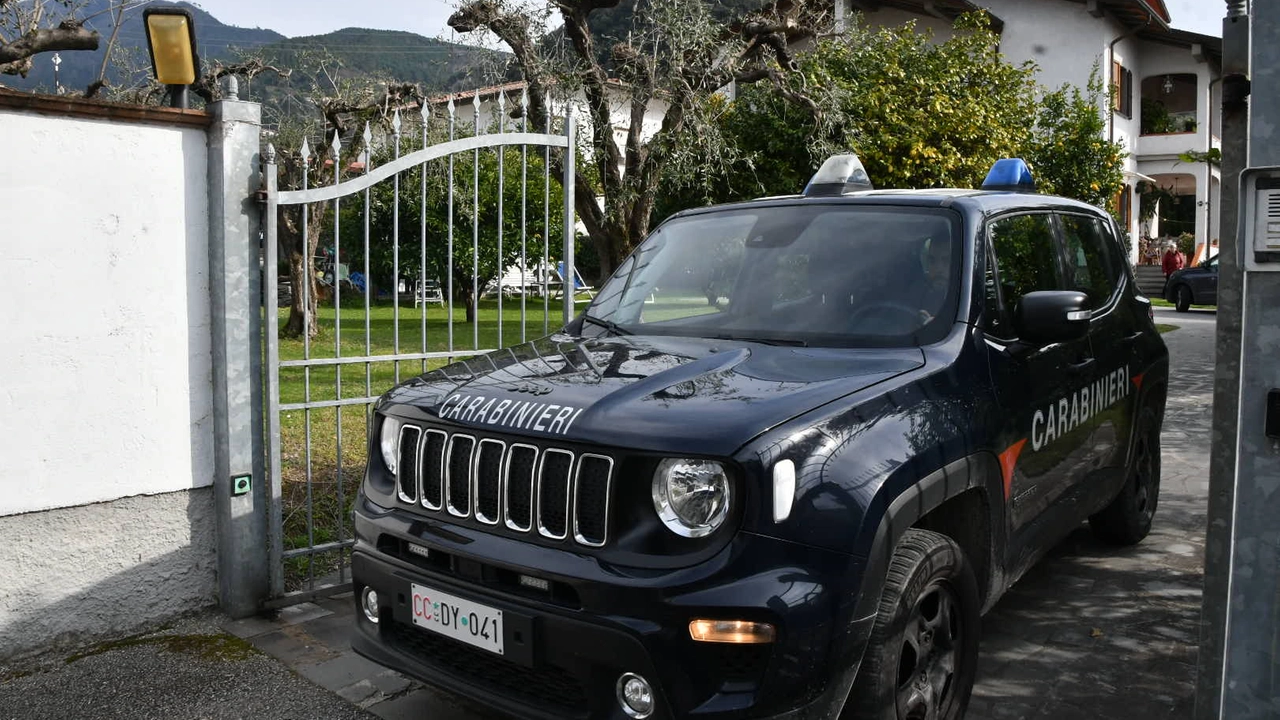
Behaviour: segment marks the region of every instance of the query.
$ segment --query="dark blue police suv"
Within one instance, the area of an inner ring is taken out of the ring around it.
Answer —
[[[1038,557],[1086,519],[1105,541],[1132,545],[1149,533],[1157,503],[1168,356],[1108,215],[1087,204],[1033,193],[1030,173],[1019,159],[997,162],[982,190],[874,191],[853,155],[826,162],[803,195],[686,211],[663,223],[615,272],[581,316],[552,336],[442,368],[399,385],[378,401],[369,444],[370,462],[355,512],[356,650],[373,660],[515,716],[530,718],[960,718],[968,703],[978,660],[979,618]]]

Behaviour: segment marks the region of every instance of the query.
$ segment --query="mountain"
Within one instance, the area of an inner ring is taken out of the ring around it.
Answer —
[[[402,31],[348,28],[323,35],[289,38],[271,29],[229,26],[191,3],[177,3],[192,13],[197,37],[197,51],[202,61],[234,61],[242,51],[260,55],[277,67],[296,67],[309,51],[324,49],[341,64],[343,77],[369,77],[419,83],[429,92],[473,87],[484,79],[484,67],[502,67],[505,55],[469,46],[445,42]],[[108,0],[88,0],[77,16],[91,18],[84,23],[102,35],[99,51],[60,52],[59,80],[71,92],[82,92],[98,75],[112,27]],[[117,85],[150,71],[150,61],[142,18],[142,6],[128,11],[116,41],[128,57],[124,67],[109,65],[108,80]],[[53,53],[36,56],[33,70],[26,79],[14,76],[0,76],[0,84],[20,89],[52,91],[54,83]],[[265,75],[253,83],[254,94],[281,85]],[[301,81],[296,79],[289,82],[296,90]]]
[[[256,48],[286,39],[284,35],[268,29],[239,27],[227,25],[197,6],[186,3],[178,4],[192,13],[197,36],[198,53],[203,61],[226,59],[233,56],[233,48]],[[62,85],[73,92],[81,92],[97,77],[112,29],[110,0],[88,0],[78,13],[79,17],[89,18],[84,25],[99,32],[102,38],[98,50],[59,53],[62,62],[58,73]],[[116,84],[127,71],[149,72],[150,61],[142,18],[143,7],[135,7],[126,11],[116,43],[128,54],[128,67],[122,74],[122,69],[113,65],[108,67],[108,79]],[[52,89],[54,85],[54,71],[51,52],[36,56],[33,70],[26,79],[14,76],[0,77],[0,83],[20,89]]]
[[[262,48],[261,53],[280,67],[298,67],[310,52],[325,50],[341,61],[345,76],[367,76],[416,83],[429,90],[460,89],[480,81],[481,71],[486,65],[496,69],[505,65],[505,55],[476,47],[445,42],[402,31],[345,28],[328,34],[287,39]]]

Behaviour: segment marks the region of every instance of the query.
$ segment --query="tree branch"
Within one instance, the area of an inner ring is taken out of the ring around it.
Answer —
[[[100,39],[98,32],[85,29],[79,21],[67,20],[55,28],[32,29],[18,39],[0,46],[0,74],[20,75],[25,77],[32,67],[32,56],[44,52],[71,50],[97,50]]]
[[[609,198],[622,188],[622,179],[619,168],[622,163],[621,153],[614,139],[607,89],[608,80],[604,69],[598,61],[590,28],[588,22],[587,14],[598,7],[609,7],[589,0],[561,6],[565,32],[571,41],[584,68],[580,73],[589,116],[592,122],[594,157],[600,177],[603,194]]]
[[[529,98],[529,111],[535,131],[551,132],[548,93],[550,79],[545,75],[537,54],[537,45],[530,33],[531,19],[523,13],[505,10],[497,0],[475,0],[464,5],[448,19],[448,25],[459,32],[470,32],[486,27],[511,49],[526,81]],[[575,176],[575,205],[579,218],[592,236],[607,235],[607,219],[596,199],[599,192],[582,172]],[[550,160],[551,172],[562,177],[564,167],[562,155],[552,155]],[[612,143],[615,158],[617,154],[616,144]],[[617,174],[617,165],[615,161],[613,173]]]
[[[522,13],[505,11],[496,0],[475,0],[462,6],[448,19],[447,24],[456,31],[464,33],[486,28],[495,33],[513,52],[528,86],[529,102],[528,111],[532,118],[535,130],[548,133],[549,107],[547,96],[547,79],[539,69],[536,54],[536,44],[530,33],[530,18]]]
[[[652,60],[639,52],[629,42],[616,44],[612,50],[612,56],[619,69],[619,73],[632,90],[629,124],[625,147],[625,166],[624,177],[630,178],[636,176],[644,160],[645,152],[641,141],[644,121],[647,112],[649,101],[655,94],[654,81],[654,64]]]

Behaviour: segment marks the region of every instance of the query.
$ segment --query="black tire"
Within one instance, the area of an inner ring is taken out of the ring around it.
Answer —
[[[1182,313],[1188,312],[1192,304],[1193,297],[1189,286],[1185,285],[1180,285],[1176,288],[1175,295],[1175,311]]]
[[[860,669],[841,716],[843,720],[863,719],[892,720],[957,720],[964,716],[976,675],[980,627],[980,603],[975,576],[961,548],[948,536],[912,528],[906,532],[894,551],[874,626]]]
[[[1117,545],[1134,545],[1146,537],[1150,531],[1158,504],[1161,472],[1160,447],[1160,429],[1156,410],[1148,405],[1139,414],[1132,464],[1128,469],[1125,483],[1119,493],[1106,508],[1088,519],[1094,532],[1104,542]]]

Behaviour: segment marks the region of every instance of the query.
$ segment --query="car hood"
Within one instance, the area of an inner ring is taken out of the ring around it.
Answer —
[[[542,437],[652,451],[728,455],[757,435],[804,412],[922,366],[925,357],[919,348],[869,349],[781,347],[756,343],[661,336],[624,336],[580,338],[560,334],[458,362],[403,383],[385,395],[379,407],[384,411],[437,419],[490,432]]]

